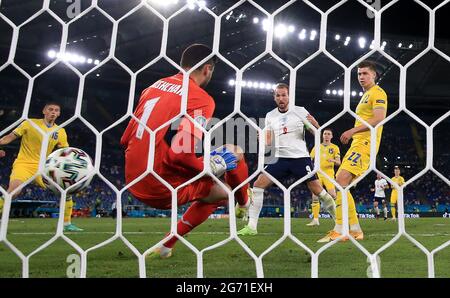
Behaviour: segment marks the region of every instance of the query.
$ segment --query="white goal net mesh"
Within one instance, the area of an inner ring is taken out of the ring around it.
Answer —
[[[105,134],[126,119],[133,118],[141,123],[133,114],[135,97],[136,87],[137,78],[144,70],[162,60],[166,61],[179,71],[184,73],[181,114],[176,118],[186,117],[188,74],[180,66],[167,55],[169,24],[180,14],[193,7],[200,8],[214,19],[213,54],[235,71],[235,95],[233,112],[223,119],[208,131],[200,127],[204,134],[204,147],[205,157],[211,152],[211,136],[217,128],[235,116],[243,117],[259,134],[261,141],[262,129],[247,117],[242,110],[242,84],[244,72],[250,67],[268,55],[289,70],[290,96],[290,104],[294,106],[296,95],[295,89],[298,71],[308,63],[320,55],[324,55],[341,67],[344,73],[343,108],[341,112],[324,124],[316,131],[315,144],[320,144],[320,135],[323,129],[347,113],[360,120],[369,127],[367,122],[359,118],[351,108],[351,80],[352,72],[359,63],[375,53],[382,55],[400,70],[399,91],[399,108],[375,127],[370,127],[372,140],[371,145],[371,161],[369,170],[345,189],[348,190],[362,180],[372,171],[380,174],[398,190],[398,233],[389,241],[373,253],[369,252],[362,244],[349,237],[355,247],[367,256],[374,277],[381,277],[378,259],[379,255],[403,236],[420,249],[427,257],[428,277],[435,277],[435,254],[450,245],[448,241],[431,251],[409,234],[405,227],[404,212],[404,189],[430,170],[450,187],[450,181],[433,167],[433,134],[435,127],[448,118],[450,110],[429,125],[407,108],[406,101],[406,84],[408,68],[429,52],[432,51],[450,63],[450,57],[435,46],[436,13],[450,1],[444,1],[433,9],[420,1],[413,0],[429,14],[429,35],[428,46],[418,55],[403,65],[384,52],[381,35],[382,15],[399,1],[392,1],[378,10],[371,6],[367,1],[356,0],[374,15],[374,23],[373,42],[369,51],[349,66],[346,65],[330,53],[327,48],[327,28],[329,15],[349,1],[342,0],[324,12],[316,7],[313,1],[288,1],[272,13],[267,12],[257,1],[238,1],[218,15],[209,9],[203,1],[188,1],[178,10],[169,16],[165,16],[151,5],[149,1],[143,0],[117,20],[103,9],[98,0],[92,0],[90,6],[72,19],[67,22],[51,10],[51,0],[44,0],[41,8],[18,26],[4,14],[0,12],[0,19],[7,23],[13,30],[11,44],[7,62],[0,66],[0,72],[11,66],[20,72],[29,81],[24,108],[20,118],[0,132],[2,137],[28,118],[34,84],[38,78],[61,62],[75,73],[80,81],[74,115],[59,126],[65,127],[78,119],[96,135],[96,145],[94,162],[96,175],[114,191],[117,202],[117,215],[116,230],[113,236],[107,240],[85,250],[63,233],[63,218],[66,194],[62,193],[60,200],[60,213],[57,230],[52,238],[29,254],[25,254],[9,241],[7,236],[12,194],[8,194],[4,188],[0,189],[5,199],[5,204],[1,221],[0,240],[22,260],[22,277],[29,277],[30,259],[60,239],[66,242],[81,255],[80,277],[88,277],[88,254],[117,240],[121,240],[136,256],[138,260],[140,277],[147,277],[146,258],[150,251],[164,240],[142,252],[131,243],[123,233],[122,196],[131,185],[119,188],[108,180],[100,171],[102,155],[102,141]],[[403,185],[399,187],[388,177],[376,168],[376,128],[385,124],[401,113],[405,113],[426,128],[426,166]],[[87,77],[110,61],[114,61],[130,75],[131,81],[126,115],[100,131],[81,115],[84,90]],[[297,2],[302,2],[320,15],[319,44],[318,50],[294,67],[281,58],[273,49],[275,25],[274,18]],[[183,237],[178,239],[197,256],[197,277],[204,277],[204,254],[235,240],[255,262],[256,277],[264,277],[264,257],[283,243],[286,239],[290,239],[311,255],[311,277],[319,277],[319,264],[321,254],[338,242],[333,241],[314,251],[291,232],[291,192],[294,188],[317,172],[324,174],[320,168],[320,159],[316,159],[314,172],[286,188],[281,183],[275,183],[282,189],[284,196],[284,230],[282,236],[261,254],[257,255],[250,248],[237,234],[234,200],[228,202],[230,235],[227,239],[200,250]],[[267,21],[265,47],[263,52],[240,68],[236,66],[224,56],[220,50],[222,21],[232,11],[245,3],[249,4],[266,16]],[[116,57],[116,48],[119,24],[141,8],[147,9],[163,22],[163,31],[159,55],[143,67],[135,71]],[[110,48],[107,58],[101,61],[95,61],[95,67],[84,73],[72,65],[65,56],[69,33],[69,26],[93,11],[97,11],[113,24]],[[17,46],[22,28],[46,12],[62,26],[62,34],[59,55],[47,66],[34,75],[30,75],[15,62]],[[177,191],[210,171],[208,158],[206,158],[204,171],[175,189],[153,171],[151,161],[148,171],[132,182],[137,182],[147,174],[154,174],[172,193],[171,233],[177,236]],[[334,181],[336,188],[343,193],[343,218],[344,234],[349,235],[348,224],[348,207],[346,191]],[[264,159],[264,143],[260,142],[257,171],[253,173],[241,186],[255,178],[263,171]],[[49,135],[44,135],[44,144],[41,151],[39,174],[43,173],[47,143]],[[161,127],[155,131],[147,130],[153,140]],[[238,189],[227,190],[230,199]],[[37,174],[24,184],[29,185]],[[154,152],[154,146],[150,151],[150,159]]]

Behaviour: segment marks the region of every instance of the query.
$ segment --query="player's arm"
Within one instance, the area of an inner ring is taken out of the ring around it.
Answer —
[[[377,107],[373,109],[373,117],[367,120],[368,124],[374,127],[386,118],[386,109],[381,107]],[[369,131],[370,129],[363,124],[360,125],[346,131],[342,134],[340,139],[343,144],[347,144],[354,134],[362,132]]]
[[[18,136],[13,132],[11,132],[11,133],[7,135],[0,139],[0,146],[3,146],[8,144],[12,142],[18,138]],[[0,149],[0,158],[3,158],[6,154],[6,152],[4,150]]]
[[[308,114],[306,118],[309,122],[312,125],[317,129],[321,128],[317,120],[310,114]],[[310,133],[314,135],[314,131],[310,126],[310,125],[305,123],[306,128]]]
[[[15,140],[19,137],[15,132],[11,132],[11,133],[5,136],[0,139],[0,146],[8,145],[9,144]]]
[[[340,155],[336,155],[334,159],[332,160],[336,166],[340,166],[341,164],[341,162]]]
[[[266,146],[270,146],[272,145],[273,135],[274,137],[273,129],[272,131],[269,127],[266,131],[265,137],[266,135],[265,144]]]

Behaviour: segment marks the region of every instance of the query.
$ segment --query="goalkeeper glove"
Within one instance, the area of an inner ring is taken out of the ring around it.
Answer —
[[[212,151],[210,155],[210,164],[212,172],[216,177],[221,177],[226,171],[230,171],[236,168],[237,166],[237,160],[236,156],[225,148],[220,149]]]

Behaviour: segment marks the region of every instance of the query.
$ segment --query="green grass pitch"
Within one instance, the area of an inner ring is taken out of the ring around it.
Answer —
[[[119,239],[88,254],[87,277],[139,277],[137,257]],[[255,262],[236,241],[232,240],[225,245],[204,254],[204,277],[256,277]],[[426,255],[404,236],[380,255],[382,277],[428,277]],[[351,241],[338,243],[323,252],[319,257],[319,277],[349,277],[366,278],[369,265],[366,257]],[[263,258],[264,277],[311,277],[311,259],[308,253],[288,238]],[[10,219],[7,239],[25,254],[29,254],[53,236],[56,230],[56,219]],[[66,261],[68,256],[77,252],[63,240],[59,239],[55,243],[30,258],[29,277],[65,277],[70,263]],[[147,259],[146,264],[147,277],[173,277],[177,278],[197,276],[197,259],[195,254],[179,241],[175,248],[173,257],[169,259]],[[170,228],[170,218],[145,218],[139,219],[123,218],[123,234],[141,253],[158,242]],[[440,218],[422,218],[418,219],[406,219],[406,231],[429,250],[431,250],[450,240],[450,219]],[[90,218],[86,219],[74,219],[73,223],[84,229],[84,232],[65,234],[83,248],[87,249],[112,237],[115,231],[116,221],[110,218]],[[275,242],[283,236],[283,218],[261,218],[257,236],[248,236],[240,238],[259,256]],[[360,242],[369,252],[374,252],[391,239],[398,231],[397,222],[369,219],[362,219],[361,224],[365,233],[365,239]],[[229,234],[228,219],[209,219],[185,238],[200,250],[228,238]],[[292,234],[315,252],[323,245],[315,242],[333,227],[331,220],[322,219],[320,227],[310,227],[304,226],[310,219],[292,219]],[[22,273],[22,262],[4,243],[0,243],[0,277],[20,277]],[[435,255],[435,277],[450,277],[450,245]],[[238,229],[245,225],[240,219],[237,223]]]

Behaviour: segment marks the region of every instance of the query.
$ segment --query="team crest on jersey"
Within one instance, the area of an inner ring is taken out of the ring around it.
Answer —
[[[55,140],[58,140],[58,132],[54,132],[53,134],[52,132],[51,138]]]
[[[203,116],[200,115],[200,116],[195,117],[194,119],[198,124],[204,128],[206,128],[207,123],[207,119]]]
[[[329,154],[333,155],[332,154],[334,153],[334,149],[333,148],[329,148],[329,152],[328,150]]]

